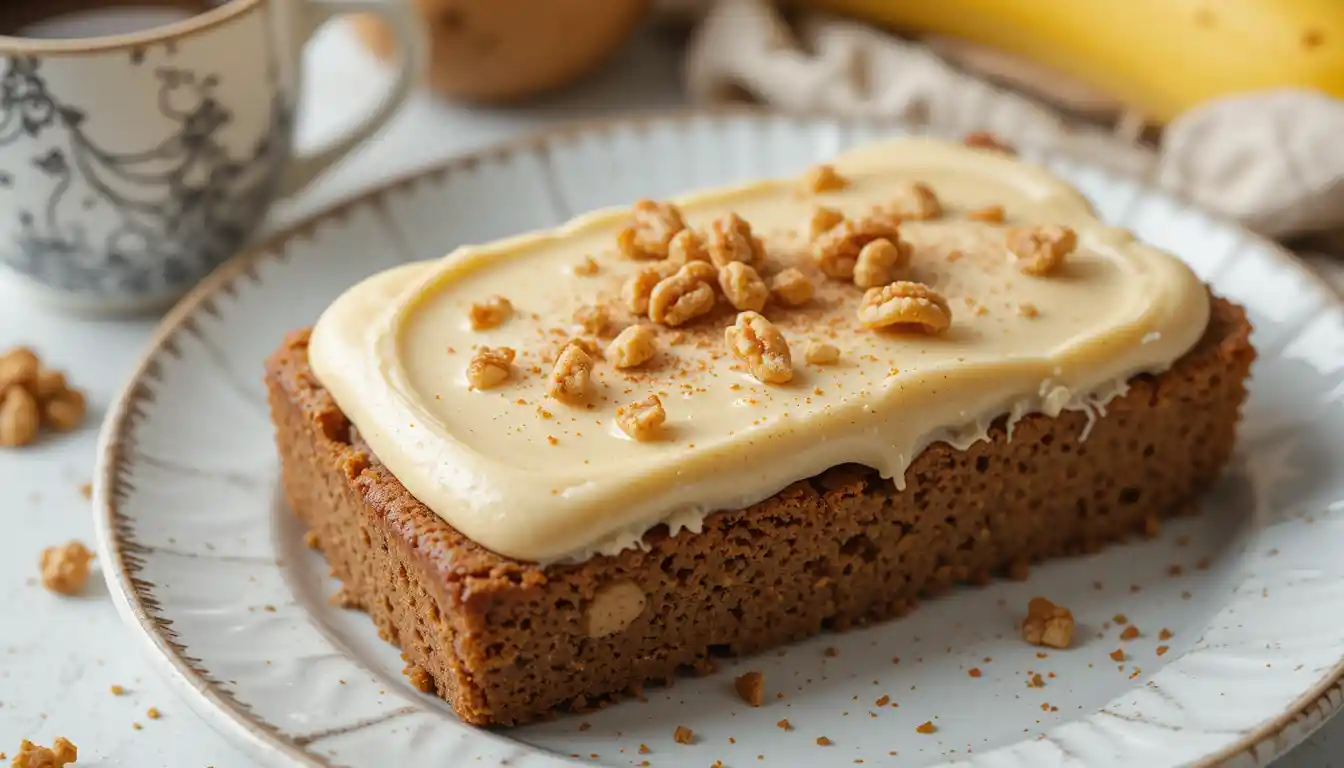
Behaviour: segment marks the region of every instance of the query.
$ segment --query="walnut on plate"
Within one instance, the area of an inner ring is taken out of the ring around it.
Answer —
[[[711,311],[716,303],[714,285],[717,279],[717,269],[704,262],[691,262],[684,265],[673,275],[659,282],[651,292],[648,310],[650,319],[661,324],[674,327],[684,324]]]
[[[591,375],[594,363],[592,358],[579,344],[569,343],[557,360],[549,376],[547,391],[550,396],[560,401],[573,405],[581,404],[587,399],[591,385]]]
[[[763,261],[765,256],[764,247],[760,239],[754,235],[750,224],[735,213],[731,213],[712,222],[708,239],[708,253],[713,264],[721,268],[731,262],[741,262],[749,265]]]
[[[724,295],[735,309],[758,311],[763,309],[770,294],[769,288],[754,268],[742,262],[732,261],[719,268],[718,281]]]
[[[864,246],[878,239],[899,240],[900,218],[883,214],[875,214],[858,219],[847,219],[821,234],[812,244],[812,256],[823,273],[830,277],[848,280],[853,278],[859,254]]]
[[[892,239],[884,238],[876,239],[863,246],[860,250],[854,266],[853,279],[856,286],[864,288],[878,287],[892,282],[895,272],[908,268],[911,257],[911,247],[898,236]]]
[[[656,332],[652,326],[640,324],[627,327],[609,345],[607,355],[617,369],[624,369],[636,367],[646,362],[656,354]]]
[[[778,302],[789,307],[796,307],[805,304],[813,298],[815,291],[814,283],[801,271],[791,267],[780,272],[771,279],[771,291]]]
[[[474,388],[482,390],[496,387],[510,378],[512,374],[512,364],[516,355],[515,350],[508,347],[491,348],[486,346],[481,346],[476,351],[468,364],[466,373],[469,385]]]
[[[650,441],[657,438],[666,420],[666,411],[658,395],[654,394],[643,400],[635,402],[619,410],[616,417],[618,425],[627,435],[639,441]]]

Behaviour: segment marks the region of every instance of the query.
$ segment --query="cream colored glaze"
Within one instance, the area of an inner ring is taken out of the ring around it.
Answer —
[[[595,395],[586,409],[548,399],[542,350],[580,305],[614,297],[622,280],[648,263],[625,260],[614,251],[616,234],[628,221],[627,209],[595,212],[554,230],[458,250],[439,261],[402,266],[368,279],[339,298],[316,324],[309,350],[312,369],[381,460],[417,498],[472,540],[507,557],[545,562],[577,559],[639,545],[644,532],[660,523],[697,530],[707,512],[745,507],[832,466],[852,462],[871,466],[903,486],[905,469],[925,446],[942,439],[961,449],[984,436],[996,417],[1081,408],[1096,417],[1135,373],[1163,371],[1198,340],[1208,320],[1207,291],[1183,263],[1097,221],[1084,197],[1049,173],[1003,156],[930,140],[900,140],[847,153],[833,163],[852,183],[846,190],[801,195],[796,180],[766,181],[678,199],[691,227],[735,210],[764,235],[772,257],[801,267],[818,279],[819,297],[808,310],[767,309],[794,349],[795,379],[783,386],[758,383],[726,354],[722,338],[731,310],[687,329],[689,340],[674,347],[671,330],[662,328],[654,371],[622,372],[599,360],[594,373]],[[899,277],[927,281],[946,296],[954,310],[951,329],[938,337],[862,331],[853,319],[860,290],[836,281],[823,282],[804,254],[807,215],[819,202],[855,215],[890,199],[911,179],[932,185],[947,211],[943,220],[904,224],[902,235],[916,245],[912,269]],[[1006,206],[1010,223],[1065,224],[1079,231],[1079,247],[1059,273],[1043,278],[1019,273],[1004,247],[1003,226],[967,221],[961,214],[992,203]],[[470,390],[464,370],[478,344],[514,347],[519,353],[514,378],[495,390]],[[614,423],[618,406],[661,392],[668,418],[663,440],[631,441]],[[498,294],[513,301],[515,316],[494,330],[472,331],[466,317],[470,304]],[[838,365],[804,366],[801,352],[810,338],[825,339],[842,350]],[[571,269],[589,254],[602,266],[596,276],[578,276]],[[1022,301],[1036,305],[1040,316],[1028,319],[1016,311]],[[944,257],[953,247],[966,255],[953,262]],[[985,305],[977,315],[967,300]]]

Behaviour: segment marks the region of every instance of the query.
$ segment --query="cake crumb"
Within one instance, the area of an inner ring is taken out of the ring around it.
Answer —
[[[875,706],[882,707],[886,706],[891,701],[890,696],[884,694],[875,701]]]
[[[1046,685],[1042,676],[1038,673],[1034,673],[1029,681],[1028,687],[1037,688],[1042,688]]]
[[[162,715],[156,707],[152,707],[152,706],[147,709],[146,714],[147,717],[152,720],[156,720],[160,719]]]
[[[834,647],[828,647],[824,649],[824,656],[829,657],[837,657],[839,653],[838,649]]]
[[[752,707],[760,707],[764,701],[764,686],[763,675],[758,671],[749,671],[735,679],[735,688],[738,696]]]
[[[91,482],[85,482],[80,485],[79,490],[81,496],[87,500],[92,498],[93,487]]]
[[[125,694],[125,690],[124,687],[118,684],[114,684],[109,687],[109,691],[112,695],[117,696],[121,696]]]
[[[674,732],[674,741],[679,744],[688,745],[694,743],[694,733],[690,728],[679,725]]]
[[[26,739],[22,740],[17,754],[12,759],[10,768],[62,768],[68,764],[77,762],[78,751],[76,746],[64,737],[57,737],[51,748],[36,745]],[[0,753],[1,760],[4,754]]]
[[[599,264],[590,256],[585,256],[582,260],[573,267],[573,274],[580,276],[592,276],[597,274],[600,270]]]
[[[45,548],[42,553],[40,560],[42,583],[49,591],[68,596],[78,594],[86,584],[89,574],[89,563],[94,556],[81,542],[72,541],[62,546]]]
[[[1127,641],[1135,639],[1140,636],[1140,631],[1136,625],[1129,625],[1120,635],[1120,639]]]
[[[138,731],[143,729],[143,726],[138,722],[132,722],[131,726],[132,726],[133,730],[137,730]]]
[[[926,722],[916,727],[916,732],[927,735],[935,733],[937,729],[935,725],[930,721],[926,721]]]
[[[1125,626],[1128,622],[1128,618],[1123,614],[1117,614],[1112,619],[1113,623],[1120,626]]]
[[[788,719],[780,719],[776,724],[777,727],[785,731],[792,731],[793,727]]]
[[[1112,660],[1118,662],[1122,662],[1125,660],[1126,656],[1122,649],[1117,649],[1111,652],[1109,656]]]
[[[1039,309],[1034,303],[1028,302],[1023,302],[1018,305],[1018,314],[1023,317],[1029,318],[1035,318],[1039,316]]]
[[[1156,649],[1156,655],[1160,657],[1166,654],[1169,650],[1169,646],[1165,645],[1159,645]]]
[[[815,743],[820,746],[828,746],[833,743],[827,736],[821,736],[816,738]]]
[[[1165,641],[1170,639],[1173,637],[1173,633],[1167,628],[1164,628],[1159,631],[1158,638],[1161,641]]]
[[[432,693],[435,689],[435,684],[433,678],[428,672],[418,665],[407,660],[402,672],[415,689],[422,693]],[[403,653],[403,660],[407,659]]]
[[[317,533],[312,530],[308,530],[304,536],[304,543],[307,548],[315,550],[320,549],[320,542]]]
[[[963,138],[963,144],[968,147],[993,151],[1015,156],[1016,152],[1012,146],[1001,141],[992,133],[985,131],[977,131],[966,134]]]
[[[640,743],[638,751],[641,754],[650,754],[650,749],[646,744]]]
[[[967,218],[971,220],[992,223],[1002,223],[1005,219],[1005,211],[1002,205],[992,205],[967,212]]]
[[[591,729],[592,725],[587,722],[581,722],[577,729],[580,732],[584,732]]]
[[[982,671],[978,668],[972,668],[968,671],[968,675],[973,678],[980,678],[982,675]]]
[[[1028,606],[1028,615],[1021,623],[1021,633],[1024,640],[1030,644],[1065,649],[1071,646],[1076,624],[1069,609],[1058,605],[1043,597],[1038,596],[1031,599]]]

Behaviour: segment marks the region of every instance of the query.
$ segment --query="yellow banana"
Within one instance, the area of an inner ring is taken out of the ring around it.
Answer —
[[[835,11],[903,31],[943,34],[991,46],[1031,59],[1099,86],[1154,120],[1167,121],[1205,100],[1243,92],[1275,88],[1310,88],[1344,99],[1344,0],[793,0],[797,4]]]

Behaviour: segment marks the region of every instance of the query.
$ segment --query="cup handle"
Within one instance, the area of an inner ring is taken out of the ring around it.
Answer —
[[[374,112],[361,123],[325,146],[300,154],[292,159],[281,181],[280,197],[287,198],[300,193],[319,176],[383,127],[410,97],[426,62],[427,44],[416,13],[407,3],[376,0],[309,0],[301,6],[301,42],[306,43],[318,29],[337,17],[359,13],[370,13],[381,17],[393,33],[398,53],[396,80]]]

